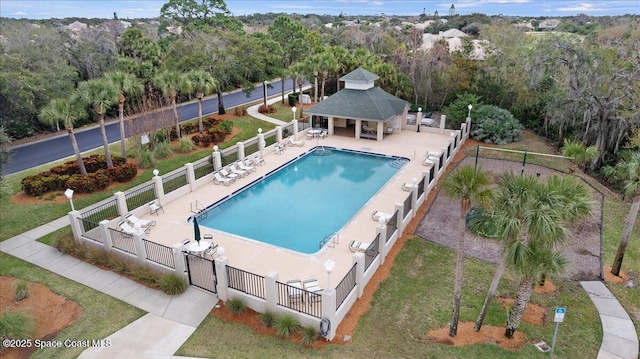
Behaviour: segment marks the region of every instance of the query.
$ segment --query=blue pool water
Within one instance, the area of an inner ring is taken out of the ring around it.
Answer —
[[[317,148],[235,195],[207,209],[206,214],[198,217],[200,225],[281,247],[308,254],[317,252],[320,248],[319,244],[327,235],[339,231],[372,196],[394,175],[407,160],[364,153],[331,149],[329,155],[318,155],[323,149]]]

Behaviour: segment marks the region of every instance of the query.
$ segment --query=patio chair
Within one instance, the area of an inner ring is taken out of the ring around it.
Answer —
[[[308,279],[303,281],[304,289],[307,291],[310,298],[310,302],[312,303],[320,301],[321,297],[322,288],[320,288],[318,281],[315,279]]]
[[[300,147],[304,146],[305,142],[304,141],[300,141],[294,140],[292,136],[291,136],[289,137],[288,138],[288,142],[287,142],[289,146],[295,146]]]
[[[434,162],[433,157],[427,155],[423,161],[422,164],[424,166],[430,167],[434,165],[435,164],[435,160]]]
[[[354,253],[357,252],[366,252],[370,245],[370,243],[363,242],[352,240],[349,245],[349,247],[350,251]]]
[[[293,280],[287,281],[287,288],[289,300],[289,304],[304,302],[303,291],[303,285],[301,280],[297,279],[298,280]]]
[[[286,147],[281,146],[281,144],[279,143],[275,145],[274,150],[275,148],[275,153],[278,154],[282,154],[284,152],[284,148]]]
[[[164,214],[164,210],[161,204],[160,204],[155,201],[149,202],[150,214],[154,214],[159,215],[159,211],[162,211]]]
[[[265,162],[261,155],[259,154],[258,154],[254,156],[252,160],[254,166],[261,165],[265,164]]]
[[[132,235],[137,234],[137,235],[141,235],[144,233],[149,233],[151,228],[147,227],[148,228],[138,230],[130,226],[127,222],[123,220],[118,223],[118,226],[121,228],[122,232]]]
[[[140,219],[133,214],[134,213],[130,213],[125,216],[125,217],[128,221],[134,224],[138,223],[143,227],[155,226],[156,225],[156,221]]]
[[[242,170],[236,167],[236,164],[234,163],[229,166],[231,173],[235,174],[241,177],[244,177],[246,174],[247,176],[247,171]]]
[[[223,168],[219,170],[219,172],[220,174],[225,177],[233,180],[234,181],[240,176],[234,173],[230,173],[224,168]]]
[[[314,138],[314,134],[309,131],[307,131],[306,134],[306,139],[309,140],[313,139]]]
[[[256,169],[254,166],[248,165],[244,162],[242,161],[238,161],[237,164],[238,168],[242,170],[247,172],[247,173],[256,171]]]
[[[319,138],[322,139],[323,139],[328,136],[328,131],[326,130],[322,130],[319,135]]]
[[[227,186],[234,182],[235,180],[235,178],[223,177],[222,176],[219,172],[215,172],[214,174],[214,178],[213,180],[214,184],[218,184],[222,183]]]
[[[204,254],[212,257],[216,253],[218,248],[218,244],[213,244],[212,242],[211,246],[204,251]]]
[[[411,183],[406,182],[402,184],[402,190],[408,192],[412,191],[413,187],[413,184]]]
[[[394,215],[379,211],[377,211],[377,210],[372,213],[372,219],[375,221],[379,221],[379,218],[384,218],[386,224],[390,219]]]

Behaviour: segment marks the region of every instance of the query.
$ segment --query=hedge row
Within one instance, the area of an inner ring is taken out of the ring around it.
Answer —
[[[54,167],[48,171],[32,176],[25,177],[21,182],[23,191],[28,195],[35,196],[39,196],[49,192],[64,190],[71,187],[76,193],[89,193],[106,188],[112,182],[127,182],[133,179],[137,174],[138,167],[135,164],[127,163],[126,159],[112,155],[112,160],[115,168],[107,169],[106,160],[104,155],[93,155],[82,159],[89,174],[85,175],[80,174],[78,163],[74,161],[67,162],[63,165]]]

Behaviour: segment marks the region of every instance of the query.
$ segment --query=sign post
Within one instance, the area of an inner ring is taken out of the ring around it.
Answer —
[[[559,323],[563,322],[566,311],[566,308],[562,307],[556,307],[555,310],[554,320],[555,324],[554,334],[553,336],[551,349],[550,354],[550,358],[553,359],[553,355],[555,347],[556,342]]]

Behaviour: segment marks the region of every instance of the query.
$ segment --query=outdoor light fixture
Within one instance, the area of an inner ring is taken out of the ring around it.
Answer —
[[[422,116],[422,109],[420,106],[418,109],[418,114],[417,112],[416,116],[417,132],[420,132],[420,128]]]
[[[67,188],[65,192],[64,191],[65,196],[69,199],[71,206],[72,211],[75,211],[74,205],[72,200],[74,191],[72,189],[68,188]]]
[[[468,106],[468,116],[470,119],[470,113],[473,107],[470,103]]]
[[[263,87],[264,101],[264,105],[266,109],[267,106],[267,80],[263,81]]]
[[[224,248],[219,246],[217,252],[220,257],[223,257],[224,256],[226,252]]]
[[[217,152],[218,150],[218,146],[216,145],[215,144],[213,148],[214,152]]]
[[[261,129],[263,128],[258,128],[258,134],[261,134],[263,130]]]
[[[324,268],[328,275],[328,279],[327,288],[330,289],[331,287],[330,281],[331,273],[333,270],[335,266],[335,262],[333,260],[327,259],[324,264]]]
[[[295,116],[297,109],[294,105],[291,109],[293,114],[293,118],[295,121]]]
[[[159,175],[159,171],[158,169],[154,169],[153,172],[152,172],[154,176],[158,176]]]

